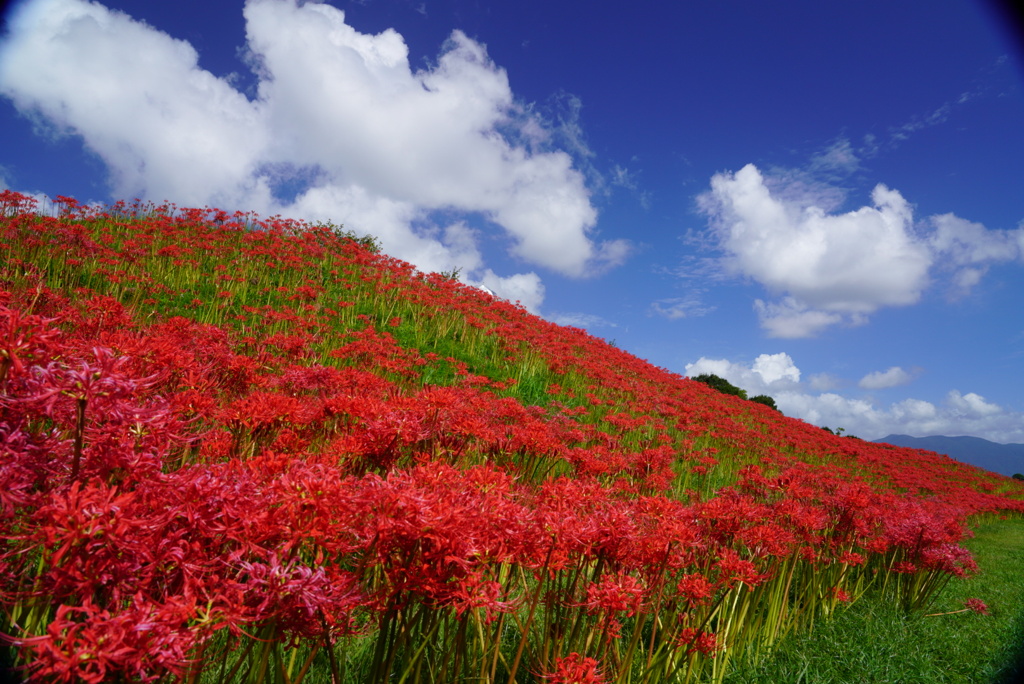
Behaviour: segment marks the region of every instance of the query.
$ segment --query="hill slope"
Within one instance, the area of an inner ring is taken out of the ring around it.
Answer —
[[[967,436],[958,436],[952,437],[940,436],[915,437],[895,434],[873,441],[903,447],[924,450],[946,455],[956,460],[976,466],[983,469],[1009,476],[1019,473],[1024,474],[1024,444],[1002,444],[980,438]]]
[[[1,628],[17,665],[39,680],[125,678],[297,682],[311,672],[335,681],[610,681],[630,673],[656,681],[721,681],[732,658],[768,650],[780,635],[804,628],[867,592],[880,592],[908,610],[921,609],[948,579],[970,573],[974,563],[960,544],[969,516],[1024,511],[1024,484],[934,454],[843,438],[653,366],[577,329],[555,326],[515,306],[436,274],[423,274],[337,228],[225,212],[138,204],[86,209],[63,197],[61,217],[38,216],[24,196],[0,192],[0,565],[4,569]]]

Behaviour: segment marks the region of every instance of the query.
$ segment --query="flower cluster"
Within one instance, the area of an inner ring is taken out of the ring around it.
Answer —
[[[238,213],[122,203],[101,210],[58,197],[58,217],[36,215],[31,199],[5,190],[0,198],[0,630],[25,678],[36,681],[300,680],[315,666],[337,679],[351,657],[372,682],[432,675],[432,681],[511,681],[536,672],[543,682],[602,682],[641,669],[652,682],[724,670],[715,654],[766,644],[873,589],[890,592],[909,609],[923,607],[943,582],[976,569],[961,543],[969,515],[1024,510],[1024,489],[1018,483],[931,454],[844,439],[659,369],[579,331],[532,318],[523,308],[377,253],[337,229]]]

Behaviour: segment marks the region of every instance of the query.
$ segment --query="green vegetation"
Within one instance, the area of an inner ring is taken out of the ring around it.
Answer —
[[[769,407],[776,410],[779,410],[774,399],[767,395],[757,395],[750,398],[750,401],[757,403],[760,403]]]
[[[882,595],[869,595],[828,621],[818,624],[813,632],[788,636],[769,659],[757,665],[741,662],[725,680],[725,684],[841,684],[897,682],[939,684],[1016,684],[1024,673],[1024,545],[1024,519],[1000,519],[990,518],[978,526],[974,537],[965,544],[973,551],[981,571],[975,576],[948,584],[926,613],[904,613]],[[980,614],[963,606],[969,599],[981,599],[987,606],[988,614]]]
[[[743,399],[747,399],[747,395],[746,391],[732,384],[725,379],[713,374],[700,374],[691,379],[703,383],[724,394],[728,395],[737,396]]]
[[[694,380],[705,384],[723,394],[732,396],[736,396],[742,399],[748,399],[746,390],[740,388],[732,384],[725,379],[713,374],[701,374],[691,378]],[[770,396],[766,395],[757,395],[749,398],[749,401],[767,406],[777,411],[779,410],[774,399]]]

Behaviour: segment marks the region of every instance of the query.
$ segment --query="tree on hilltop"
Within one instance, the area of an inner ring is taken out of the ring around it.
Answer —
[[[770,396],[766,395],[757,395],[750,398],[750,401],[762,404],[767,406],[777,411],[779,410],[774,399]]]
[[[725,379],[713,374],[701,374],[691,378],[696,381],[701,382],[724,394],[739,396],[740,398],[747,399],[747,395],[746,391],[733,385]]]

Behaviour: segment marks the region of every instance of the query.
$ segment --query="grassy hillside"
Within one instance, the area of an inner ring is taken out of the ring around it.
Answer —
[[[242,214],[135,204],[91,209],[60,197],[61,217],[39,217],[25,196],[0,193],[0,424],[1,630],[18,671],[41,681],[657,682],[720,681],[739,656],[748,661],[870,591],[906,611],[921,611],[950,578],[969,575],[975,564],[961,544],[969,518],[1024,513],[1024,484],[932,454],[843,438],[648,364],[578,329],[555,326],[508,302],[377,253],[373,243],[335,228]]]

